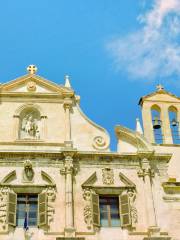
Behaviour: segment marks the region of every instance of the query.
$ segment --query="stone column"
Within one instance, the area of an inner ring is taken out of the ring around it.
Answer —
[[[147,104],[145,102],[142,108],[143,125],[144,129],[144,135],[148,140],[151,143],[155,143],[154,133],[152,121],[151,110],[151,106],[150,106]]]
[[[162,105],[161,112],[162,128],[163,139],[163,143],[168,144],[173,144],[171,129],[170,124],[169,118],[169,114],[167,106]]]
[[[178,128],[178,136],[180,139],[180,107],[178,107],[177,110],[177,114]]]
[[[70,98],[66,98],[64,99],[64,103],[63,107],[64,105],[65,115],[65,144],[70,144],[71,147],[71,126],[70,113],[72,105],[72,100]]]
[[[14,118],[14,122],[13,135],[13,139],[15,140],[19,139],[19,137],[20,131],[19,133],[20,129],[19,126],[20,120],[20,116],[18,115],[14,115],[13,118]]]
[[[74,170],[73,161],[73,157],[72,159],[73,154],[68,153],[67,155],[65,152],[65,157],[63,169],[61,169],[61,174],[64,174],[65,176],[65,230],[64,228],[65,233],[65,237],[74,237],[75,235],[74,220],[73,201],[73,176]]]
[[[40,139],[45,140],[47,136],[47,132],[46,123],[47,116],[41,116],[41,128],[40,135]]]
[[[143,178],[144,184],[145,195],[146,203],[146,210],[148,226],[148,230],[151,236],[152,235],[153,235],[160,231],[160,230],[157,226],[156,216],[155,211],[153,195],[152,190],[152,185],[151,187],[152,181],[152,177],[154,177],[154,173],[151,168],[148,159],[144,158],[141,163],[142,163],[142,167],[140,171],[138,172],[138,176]]]

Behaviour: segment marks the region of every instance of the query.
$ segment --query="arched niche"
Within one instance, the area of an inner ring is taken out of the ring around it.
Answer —
[[[29,108],[25,108],[20,114],[19,120],[20,118],[19,125],[19,138],[22,139],[40,139],[41,133],[41,118],[40,113],[37,109],[32,107],[27,107]]]
[[[45,114],[43,110],[38,104],[29,103],[21,105],[19,108],[17,108],[14,114],[15,116],[19,116],[23,110],[27,109],[28,108],[33,108],[38,110],[41,114],[41,116],[45,116]]]
[[[175,106],[170,106],[168,109],[169,120],[171,132],[173,143],[174,144],[180,144],[179,128],[179,123],[177,119],[178,110],[177,109]]]
[[[15,137],[16,139],[25,140],[42,140],[44,137],[45,121],[43,120],[47,118],[46,117],[41,108],[41,107],[35,104],[24,104],[17,109],[14,115],[15,121],[14,131],[16,131],[15,133]]]
[[[163,142],[162,125],[161,112],[161,108],[156,104],[154,105],[152,105],[151,109],[152,125],[153,125],[154,137],[155,143],[160,144],[164,143]]]

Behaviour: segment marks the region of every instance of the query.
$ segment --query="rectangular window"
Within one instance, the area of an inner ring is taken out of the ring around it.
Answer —
[[[99,197],[100,215],[100,225],[104,227],[119,227],[120,225],[119,205],[119,197],[107,196],[101,196]]]
[[[17,203],[16,220],[16,225],[19,226],[24,226],[25,218],[27,218],[28,227],[29,226],[37,226],[37,214],[38,200],[38,196],[37,194],[31,195],[33,194],[18,194],[17,197]]]

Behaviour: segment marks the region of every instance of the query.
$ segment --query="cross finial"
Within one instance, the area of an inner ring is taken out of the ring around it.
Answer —
[[[160,84],[159,83],[156,87],[157,91],[160,91],[164,89],[164,87]]]
[[[34,65],[30,65],[27,67],[27,71],[30,73],[28,74],[35,74],[37,71],[37,67]]]
[[[71,88],[70,79],[68,75],[65,75],[65,87],[67,87]]]

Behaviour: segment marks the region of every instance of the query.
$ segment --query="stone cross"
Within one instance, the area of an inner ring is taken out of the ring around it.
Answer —
[[[160,91],[164,89],[164,87],[160,84],[159,83],[156,87],[157,91]]]
[[[37,71],[37,67],[34,65],[30,65],[27,67],[27,71],[31,74],[35,74]]]

